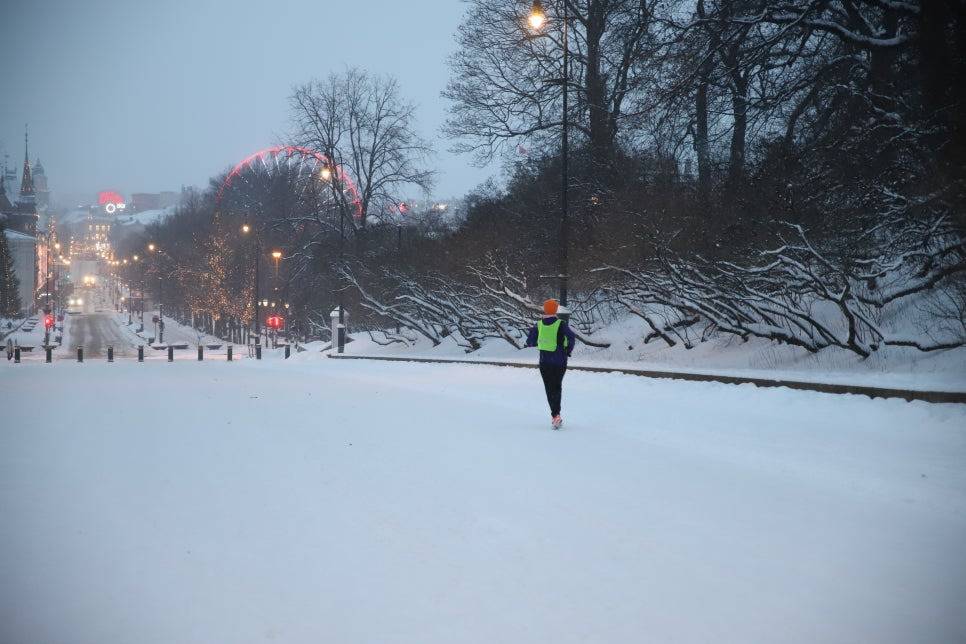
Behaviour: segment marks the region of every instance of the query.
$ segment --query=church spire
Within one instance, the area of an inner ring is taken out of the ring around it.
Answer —
[[[25,124],[25,152],[23,172],[19,202],[22,203],[32,203],[35,199],[35,192],[29,160],[29,143],[27,126]]]

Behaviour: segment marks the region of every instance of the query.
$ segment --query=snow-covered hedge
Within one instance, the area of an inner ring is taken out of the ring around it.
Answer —
[[[966,345],[966,253],[962,233],[943,216],[926,223],[899,219],[881,224],[848,243],[814,244],[803,226],[789,223],[781,246],[761,252],[749,262],[714,261],[665,253],[637,267],[604,266],[593,272],[600,278],[595,287],[577,295],[571,303],[572,325],[582,342],[595,346],[608,346],[594,334],[619,314],[631,313],[646,323],[645,342],[658,339],[673,347],[679,343],[688,348],[715,335],[730,334],[745,339],[757,337],[815,352],[836,346],[866,358],[882,346],[909,346],[926,352]],[[416,333],[436,345],[451,337],[468,352],[478,349],[485,340],[497,337],[520,349],[527,329],[541,313],[540,303],[522,274],[492,259],[482,267],[470,267],[462,278],[438,274],[418,275],[389,271],[374,275],[347,269],[345,279],[359,293],[361,306],[369,313],[373,339],[385,343],[412,342]],[[398,325],[399,332],[386,331],[386,320]]]

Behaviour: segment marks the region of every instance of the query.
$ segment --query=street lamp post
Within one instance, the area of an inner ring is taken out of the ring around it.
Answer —
[[[135,254],[132,258],[133,262],[139,264],[140,267],[139,272],[139,327],[138,332],[143,332],[144,326],[144,272],[145,268],[144,263],[139,256]]]
[[[279,275],[279,262],[282,256],[282,252],[275,249],[271,254],[275,262],[275,276],[277,281]]]
[[[53,283],[52,287],[54,291],[53,306],[53,311],[56,315],[58,305],[57,299],[59,272],[59,259],[54,261]],[[55,242],[54,249],[58,256],[58,259],[60,256],[61,245],[59,242]]]
[[[561,198],[561,216],[559,237],[560,241],[559,258],[559,295],[562,317],[570,315],[567,310],[568,294],[569,213],[569,124],[568,117],[569,73],[569,48],[568,44],[569,30],[569,4],[566,0],[561,3],[563,7],[562,24],[563,71],[561,79],[554,79],[550,82],[562,85],[562,114],[561,151],[562,155]],[[539,31],[546,23],[547,17],[540,0],[534,0],[528,20],[529,24],[535,31]]]
[[[163,343],[164,322],[163,321],[163,281],[160,268],[160,258],[161,250],[155,244],[151,243],[148,246],[148,251],[155,253],[155,267],[158,273],[158,305],[159,309],[158,322],[158,343]]]
[[[258,236],[249,224],[244,224],[241,229],[244,234],[252,233],[252,242],[254,246],[254,284],[253,289],[254,311],[255,335],[256,355],[258,355],[258,350],[260,347],[260,311],[259,288],[259,271],[260,255],[261,251]]]
[[[60,252],[61,248],[61,245],[58,241],[54,246],[58,256],[57,260],[54,263],[54,278],[53,282],[54,294],[54,311],[55,315],[60,307],[59,300],[59,281],[60,265],[63,260],[63,257]]]
[[[344,288],[338,288],[338,316],[337,337],[332,339],[337,347],[337,353],[344,353],[346,336],[345,331]],[[339,206],[340,232],[339,257],[339,271],[344,270],[345,223],[343,208]],[[320,172],[320,177],[323,181],[328,182],[338,176],[328,162],[324,165]]]
[[[159,306],[158,327],[158,342],[163,344],[163,334],[164,330],[163,313],[163,280],[161,275],[159,273],[158,278]]]
[[[51,234],[49,229],[46,235],[46,242],[45,263],[44,268],[45,272],[44,276],[45,304],[45,313],[50,313],[50,271],[49,260],[51,249]]]
[[[129,314],[128,327],[133,323],[133,290],[131,287],[131,271],[128,265],[128,258],[123,258],[120,263],[124,268],[124,274],[125,284],[127,288],[127,306]]]

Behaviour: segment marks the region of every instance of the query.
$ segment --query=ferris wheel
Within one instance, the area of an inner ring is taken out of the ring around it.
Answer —
[[[294,188],[301,196],[308,191],[313,182],[326,182],[342,195],[344,202],[349,205],[355,218],[361,219],[363,214],[360,195],[355,183],[343,168],[333,163],[324,155],[317,151],[302,146],[280,145],[257,151],[236,164],[224,179],[216,195],[216,207],[220,208],[224,200],[229,199],[232,191],[255,181],[256,177],[285,177],[294,179]],[[329,191],[321,191],[325,194]]]

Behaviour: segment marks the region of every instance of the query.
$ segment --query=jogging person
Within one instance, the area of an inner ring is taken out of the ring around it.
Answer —
[[[567,366],[567,362],[575,344],[575,336],[565,321],[557,317],[559,306],[557,300],[551,299],[544,302],[543,309],[546,316],[530,329],[525,347],[537,347],[540,351],[539,366],[550,408],[553,429],[558,429],[562,426],[561,407],[562,382]]]

